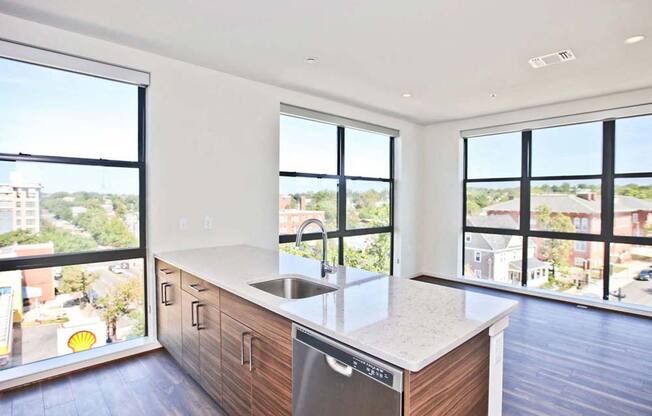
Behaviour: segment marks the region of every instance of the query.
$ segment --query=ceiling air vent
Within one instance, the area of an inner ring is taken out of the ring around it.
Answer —
[[[576,58],[573,52],[569,49],[554,53],[537,57],[532,58],[528,61],[530,65],[534,68],[539,68],[551,65],[565,62],[577,59]]]

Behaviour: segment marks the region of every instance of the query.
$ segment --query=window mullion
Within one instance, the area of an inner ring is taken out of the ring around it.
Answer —
[[[345,128],[339,125],[337,129],[338,151],[338,174],[339,178],[338,193],[338,198],[337,202],[338,206],[338,231],[342,232],[346,230],[346,201],[347,197],[345,171]],[[343,237],[339,237],[338,258],[338,262],[340,265],[344,265],[344,258]]]
[[[528,262],[528,239],[527,235],[530,225],[530,187],[531,165],[531,157],[532,131],[522,131],[521,149],[522,153],[521,158],[521,188],[520,193],[521,197],[520,204],[520,230],[522,237],[522,261],[521,270],[522,268],[521,282],[522,286],[527,286]]]
[[[610,244],[613,237],[614,215],[614,181],[615,159],[615,121],[612,120],[603,122],[603,166],[601,190],[602,194],[601,207],[601,235],[604,240],[603,271],[603,299],[608,301],[609,297],[610,263]]]

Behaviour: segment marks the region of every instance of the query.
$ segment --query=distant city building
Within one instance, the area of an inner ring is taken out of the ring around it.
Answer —
[[[55,295],[55,284],[53,268],[47,268],[27,269],[19,271],[21,278],[22,293],[14,293],[14,297],[18,297],[22,301],[24,299],[29,303],[36,300],[40,302],[45,302],[54,299]],[[49,255],[54,254],[54,247],[52,242],[42,243],[13,245],[0,248],[0,257],[5,258],[10,258],[30,256]],[[28,296],[29,293],[39,293],[38,299]],[[33,290],[27,288],[33,288]]]
[[[522,273],[523,246],[522,237],[518,236],[491,234],[465,233],[465,273],[478,278],[513,284],[520,284]],[[535,247],[531,245],[528,249],[528,286],[539,286],[547,281],[549,264],[534,258]],[[468,225],[482,227],[517,229],[519,224],[509,215],[495,215],[491,216],[472,216],[467,219]]]
[[[39,184],[28,184],[6,183],[0,185],[0,234],[22,229],[35,233],[40,233],[40,191],[43,187]]]
[[[599,234],[601,230],[601,202],[594,192],[586,192],[572,194],[531,194],[531,226],[536,227],[536,212],[540,207],[545,206],[549,208],[552,215],[563,215],[569,218],[577,232],[593,234]],[[652,206],[651,202],[628,196],[616,196],[614,200],[614,233],[618,235],[627,235],[640,236],[644,235],[644,228],[652,225]],[[603,242],[574,241],[568,260],[571,266],[587,268],[602,268],[603,254]],[[520,202],[517,198],[485,207],[480,215],[489,217],[506,215],[518,222],[520,211]],[[627,250],[626,246],[613,245],[618,250]],[[536,244],[540,250],[542,245]]]
[[[139,221],[139,217],[138,213],[133,212],[129,212],[125,214],[124,219],[125,224],[128,229],[133,236],[138,237],[139,235],[140,226]]]
[[[297,201],[290,195],[280,195],[279,200],[279,234],[294,234],[298,228],[305,220],[313,218],[321,220],[323,223],[325,220],[325,212],[316,210],[305,210],[306,204],[311,201],[303,195]],[[298,208],[293,208],[298,201]]]

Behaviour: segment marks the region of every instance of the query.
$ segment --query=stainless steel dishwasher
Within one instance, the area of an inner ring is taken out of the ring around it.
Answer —
[[[403,374],[402,370],[351,348],[306,328],[293,324],[293,416],[361,416],[370,415],[377,416],[402,415]]]

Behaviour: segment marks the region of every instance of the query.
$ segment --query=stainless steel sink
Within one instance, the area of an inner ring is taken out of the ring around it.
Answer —
[[[319,295],[331,292],[338,289],[307,280],[295,275],[291,275],[286,277],[270,280],[255,283],[251,283],[250,286],[254,287],[276,296],[288,299],[300,299]]]

